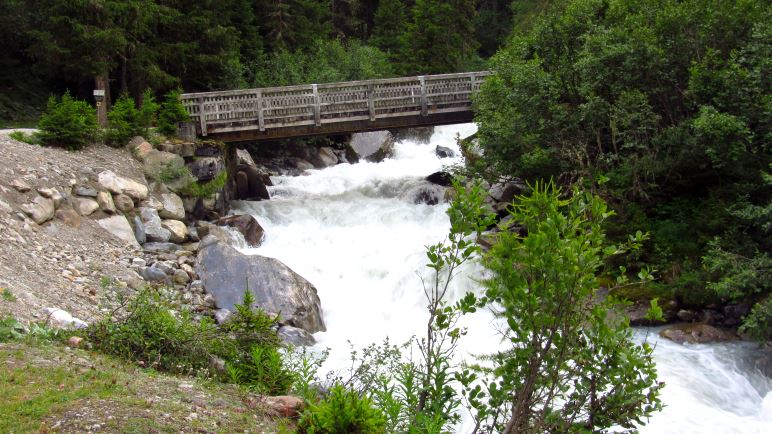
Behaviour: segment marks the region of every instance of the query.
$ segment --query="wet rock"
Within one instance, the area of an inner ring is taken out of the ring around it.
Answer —
[[[243,236],[248,245],[253,247],[257,247],[261,245],[264,238],[264,230],[256,219],[250,215],[233,215],[216,220],[216,224],[222,226],[228,226],[237,229]]]
[[[128,196],[123,194],[116,194],[113,198],[113,202],[117,210],[118,210],[124,213],[128,213],[134,209],[134,203],[132,199]]]
[[[125,216],[119,215],[97,220],[98,225],[117,238],[134,247],[139,247],[139,243],[135,237],[134,231]]]
[[[104,212],[110,214],[116,214],[117,210],[110,193],[102,191],[97,194],[96,199],[100,209]]]
[[[268,200],[270,196],[266,186],[271,184],[270,177],[256,168],[248,165],[239,165],[235,176],[236,186],[236,199],[243,200]]]
[[[404,141],[409,140],[421,144],[429,144],[434,133],[434,127],[412,127],[410,128],[404,128],[391,131],[395,141]]]
[[[135,200],[144,200],[148,195],[148,188],[143,184],[134,180],[117,175],[111,171],[107,170],[99,173],[97,178],[100,185],[107,190],[115,194],[124,194]]]
[[[442,186],[448,187],[452,185],[452,175],[446,172],[440,171],[431,174],[425,178],[430,183]]]
[[[435,149],[435,154],[440,158],[451,158],[455,157],[455,153],[452,149],[443,146],[437,145]]]
[[[316,342],[313,336],[305,330],[296,327],[288,326],[283,326],[278,329],[278,335],[284,343],[295,346],[313,346]]]
[[[55,210],[54,201],[50,199],[40,196],[36,196],[31,203],[21,205],[20,207],[24,213],[28,215],[35,223],[42,224],[54,217]]]
[[[31,186],[29,184],[24,181],[20,179],[15,179],[11,181],[10,186],[17,190],[18,192],[25,193],[31,190]]]
[[[187,226],[182,222],[178,220],[163,220],[161,224],[164,229],[168,230],[170,234],[169,241],[175,243],[182,243],[186,241],[188,233]]]
[[[196,263],[196,270],[207,292],[212,295],[217,307],[232,310],[235,305],[242,302],[244,290],[249,290],[255,295],[256,306],[266,311],[279,313],[283,324],[301,328],[312,333],[325,330],[319,298],[315,287],[309,282],[278,260],[257,255],[244,255],[234,248],[209,236],[201,242]]]
[[[694,320],[695,318],[695,312],[691,310],[686,309],[682,309],[677,312],[677,318],[681,321],[686,322],[690,322]]]
[[[315,155],[312,156],[310,162],[317,168],[324,168],[329,167],[335,165],[339,162],[337,157],[331,148],[327,147],[321,147],[316,150]]]
[[[735,326],[739,325],[744,317],[750,313],[751,309],[751,303],[742,303],[725,305],[723,309],[724,319],[724,325],[729,326]]]
[[[75,210],[71,208],[64,208],[56,211],[55,215],[57,219],[61,221],[68,226],[78,229],[81,225],[81,218],[79,214]]]
[[[710,325],[717,326],[723,325],[724,321],[724,315],[716,310],[712,309],[704,309],[699,316],[701,321],[705,323]]]
[[[88,198],[82,197],[72,198],[72,204],[74,209],[82,216],[88,216],[92,214],[99,209],[99,204],[95,200]]]
[[[43,308],[42,313],[47,324],[51,327],[70,330],[81,329],[86,328],[89,324],[73,316],[69,312],[56,308]]]
[[[349,143],[351,147],[358,157],[358,158],[373,162],[379,162],[392,155],[394,143],[394,136],[388,131],[372,131],[374,132],[357,133],[353,134]]]
[[[83,197],[87,197],[96,198],[98,193],[98,192],[95,188],[88,186],[81,185],[77,185],[72,189],[72,193],[77,196]]]
[[[689,343],[693,344],[698,343],[705,343],[727,341],[737,339],[737,336],[732,332],[720,329],[707,324],[699,323],[693,324],[679,324],[668,327],[662,330],[659,334],[663,337],[678,343]]]
[[[153,242],[168,242],[171,237],[171,232],[162,226],[162,221],[156,209],[143,207],[139,209],[142,223],[144,224],[147,240]]]
[[[164,219],[181,220],[185,220],[185,211],[182,199],[177,195],[173,193],[161,194],[161,208],[159,211],[159,216]]]

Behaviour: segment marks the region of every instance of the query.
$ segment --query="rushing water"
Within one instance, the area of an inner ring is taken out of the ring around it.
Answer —
[[[414,197],[432,187],[421,179],[458,159],[438,159],[433,152],[437,144],[458,150],[454,138],[458,134],[464,137],[475,131],[475,125],[469,124],[437,128],[430,144],[396,143],[394,157],[379,163],[343,164],[297,177],[275,177],[271,201],[239,203],[235,206],[256,216],[267,233],[262,247],[250,251],[281,260],[316,286],[322,303],[327,332],[315,334],[319,347],[329,347],[332,351],[324,370],[346,367],[351,343],[359,348],[387,337],[397,344],[426,329],[426,303],[419,275],[426,275],[425,246],[443,240],[448,230],[447,205],[432,206],[414,203]],[[657,339],[656,330],[640,329],[636,338],[656,342],[655,356],[660,378],[667,383],[662,396],[666,409],[654,417],[641,431],[651,433],[772,433],[772,381],[742,362],[755,350],[752,344],[738,343],[684,346]],[[470,333],[463,340],[462,354],[478,354],[497,346],[491,315],[481,312],[467,319]],[[453,296],[476,288],[471,278],[457,278],[452,287]]]

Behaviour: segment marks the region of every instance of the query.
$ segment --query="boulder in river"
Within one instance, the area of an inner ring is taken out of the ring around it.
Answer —
[[[264,238],[264,230],[257,220],[253,216],[244,214],[245,215],[235,215],[224,217],[216,221],[216,224],[222,226],[228,226],[236,229],[243,235],[246,242],[249,246],[257,247],[261,245]]]
[[[393,151],[394,139],[393,135],[388,131],[372,131],[374,132],[357,133],[353,134],[349,144],[359,158],[363,158],[372,162],[379,162],[391,156]]]
[[[213,294],[217,308],[233,310],[235,305],[242,302],[244,291],[248,289],[255,297],[255,305],[267,312],[278,313],[281,317],[281,323],[303,329],[311,333],[326,330],[322,317],[320,302],[316,289],[312,284],[278,260],[257,255],[246,255],[216,238],[207,236],[201,243],[196,263],[196,269],[207,293]]]
[[[732,332],[714,327],[710,325],[699,323],[694,323],[690,324],[682,323],[665,328],[659,334],[663,337],[678,343],[689,343],[693,344],[698,343],[705,343],[727,341],[737,339],[737,336]]]

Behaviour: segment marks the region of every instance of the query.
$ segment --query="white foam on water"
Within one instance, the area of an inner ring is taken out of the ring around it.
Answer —
[[[437,127],[429,145],[405,141],[396,143],[393,157],[378,163],[341,164],[322,170],[307,171],[306,176],[273,178],[270,201],[234,203],[236,208],[254,215],[265,229],[266,237],[262,247],[245,251],[277,258],[314,284],[321,300],[327,331],[315,334],[319,347],[331,347],[331,355],[323,369],[341,369],[349,365],[349,341],[357,348],[380,342],[388,336],[392,343],[400,343],[426,330],[426,302],[419,275],[427,276],[425,246],[444,240],[448,233],[447,203],[433,206],[414,203],[410,191],[427,186],[423,178],[448,164],[461,163],[460,158],[440,159],[434,154],[436,145],[449,147],[460,155],[455,139],[457,135],[465,137],[475,132],[475,124]],[[772,386],[769,379],[739,363],[753,348],[753,344],[737,343],[685,346],[658,339],[655,333],[648,333],[649,341],[658,341],[655,353],[660,379],[667,383],[662,398],[667,407],[640,430],[645,433],[749,433],[772,432]],[[461,354],[481,354],[497,348],[498,340],[489,312],[479,312],[465,320],[470,332],[461,342]],[[461,276],[453,282],[451,298],[477,288],[473,279]],[[639,330],[637,339],[643,339],[648,330]]]

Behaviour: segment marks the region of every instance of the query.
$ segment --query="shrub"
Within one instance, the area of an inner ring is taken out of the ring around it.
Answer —
[[[203,198],[206,198],[219,191],[224,187],[228,176],[227,171],[223,170],[213,179],[202,184],[195,181],[191,182],[188,186],[182,189],[181,193],[185,195]]]
[[[171,302],[150,289],[143,289],[121,308],[104,319],[89,326],[87,330],[87,337],[97,350],[134,361],[141,361],[147,366],[162,370],[191,375],[213,376],[221,380],[247,385],[262,393],[280,394],[286,392],[292,384],[292,375],[285,368],[280,350],[281,342],[276,332],[277,318],[273,318],[261,311],[250,309],[254,299],[248,291],[245,295],[244,304],[236,306],[236,311],[228,323],[219,328],[208,316],[196,323],[188,310],[175,311]],[[223,372],[214,362],[217,358],[224,363],[226,368]]]
[[[82,148],[97,137],[99,128],[95,109],[85,102],[73,99],[67,92],[59,99],[53,96],[49,98],[46,109],[38,123],[39,132],[35,136],[45,146],[58,146],[73,150]]]
[[[108,115],[109,126],[105,133],[105,141],[109,144],[115,146],[124,146],[133,136],[145,135],[147,131],[141,122],[141,113],[136,107],[133,99],[129,95],[124,93],[116,101]]]
[[[166,94],[164,100],[160,106],[157,123],[158,125],[158,131],[167,136],[174,136],[177,131],[177,123],[189,120],[189,116],[185,108],[182,104],[180,98],[180,91],[173,91]]]
[[[153,92],[148,88],[143,92],[142,99],[142,104],[139,110],[139,122],[142,127],[146,128],[150,128],[153,124],[156,118],[156,114],[159,109],[159,105],[156,101]]]
[[[311,404],[302,416],[298,424],[298,432],[310,434],[345,433],[378,433],[385,432],[385,418],[381,411],[373,405],[371,399],[366,396],[361,396],[356,391],[348,390],[340,384],[336,384],[331,388],[327,397],[317,404]]]
[[[9,135],[10,138],[14,140],[30,144],[36,144],[35,136],[26,133],[22,131],[12,131]]]

